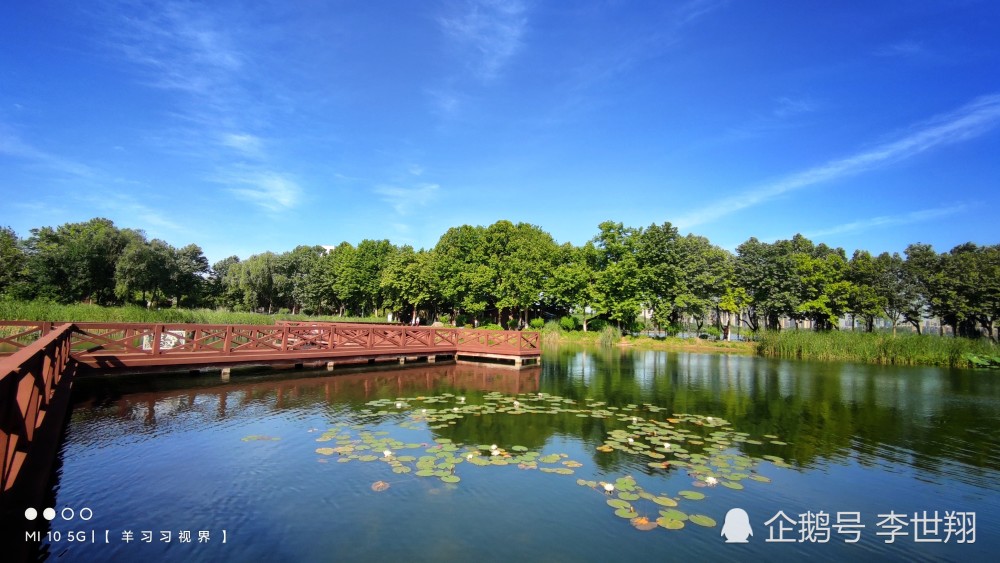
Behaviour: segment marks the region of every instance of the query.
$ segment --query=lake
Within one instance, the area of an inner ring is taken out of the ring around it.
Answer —
[[[79,379],[75,384],[72,414],[60,453],[54,503],[58,512],[41,550],[50,561],[128,560],[249,561],[456,561],[819,560],[989,560],[1000,548],[1000,423],[1000,378],[996,372],[783,361],[733,355],[563,348],[546,350],[541,367],[519,371],[478,365],[426,365],[374,372],[272,371],[235,374],[227,384],[216,376],[169,375]],[[734,511],[738,507],[747,517],[741,526]]]

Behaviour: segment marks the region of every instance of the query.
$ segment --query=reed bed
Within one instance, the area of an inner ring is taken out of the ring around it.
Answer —
[[[819,332],[787,330],[778,332],[767,332],[760,334],[757,344],[757,354],[768,357],[834,361],[849,361],[888,365],[927,365],[957,367],[983,367],[1000,366],[1000,348],[985,338],[977,340],[929,335],[871,333],[844,331]]]

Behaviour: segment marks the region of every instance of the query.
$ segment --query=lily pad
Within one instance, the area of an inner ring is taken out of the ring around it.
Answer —
[[[694,491],[685,490],[678,493],[678,494],[686,499],[691,500],[700,500],[705,498],[705,495],[702,493]]]
[[[620,492],[618,496],[621,499],[627,501],[636,501],[641,497],[637,494],[629,492]]]
[[[745,489],[743,485],[739,483],[730,481],[721,481],[721,484],[726,487],[735,490],[740,490]]]
[[[314,451],[319,454],[324,455],[331,455],[337,451],[333,448],[318,448]]]
[[[610,499],[606,501],[608,505],[614,508],[619,509],[631,509],[631,504],[625,500],[619,499]]]
[[[675,530],[682,529],[685,525],[683,521],[677,520],[661,517],[656,520],[657,525],[669,530]]]
[[[615,515],[630,520],[638,516],[638,513],[629,507],[630,508],[621,508],[615,511]]]
[[[665,518],[679,521],[683,521],[688,519],[688,515],[685,513],[675,509],[668,509],[659,511],[660,515]]]
[[[664,496],[658,496],[651,499],[655,503],[662,506],[673,507],[677,506],[677,502],[671,498]]]
[[[442,476],[440,480],[446,483],[457,483],[461,480],[459,476],[453,475],[448,475],[446,476]]]
[[[698,514],[694,514],[689,516],[689,520],[693,523],[701,526],[708,527],[715,527],[717,524],[715,520],[705,515]]]

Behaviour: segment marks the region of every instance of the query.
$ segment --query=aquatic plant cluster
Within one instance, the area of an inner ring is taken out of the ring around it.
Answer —
[[[549,415],[567,413],[609,421],[620,428],[609,430],[596,455],[618,452],[645,460],[653,473],[684,472],[691,479],[691,488],[706,489],[718,486],[741,491],[746,480],[769,484],[770,479],[756,472],[758,465],[766,461],[777,467],[791,467],[778,456],[751,457],[739,451],[740,444],[785,446],[777,435],[765,435],[759,439],[733,429],[728,421],[714,416],[669,413],[653,404],[629,404],[620,408],[598,401],[583,402],[544,393],[509,395],[493,392],[484,395],[482,404],[467,403],[464,397],[449,394],[369,401],[359,415],[369,424],[337,423],[320,435],[315,441],[328,444],[315,449],[322,463],[335,456],[338,463],[382,462],[397,474],[410,474],[420,478],[435,478],[447,484],[458,484],[464,471],[505,465],[559,475],[571,475],[586,465],[562,453],[542,453],[517,444],[464,444],[441,436],[428,443],[405,442],[370,425],[407,417],[394,427],[409,430],[441,429],[458,424],[465,417],[489,415]],[[694,502],[707,498],[704,492],[682,489],[673,494],[646,491],[631,475],[576,480],[576,484],[602,494],[616,516],[627,519],[636,530],[681,529],[688,523],[713,528],[717,521],[704,514],[684,512],[677,507],[683,502]],[[389,489],[390,483],[378,481],[371,486],[376,493]]]

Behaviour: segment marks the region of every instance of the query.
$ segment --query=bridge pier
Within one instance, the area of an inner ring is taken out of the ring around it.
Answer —
[[[231,368],[227,367],[226,368],[222,368],[221,373],[221,377],[222,381],[224,381],[228,382],[230,379],[231,372]]]

